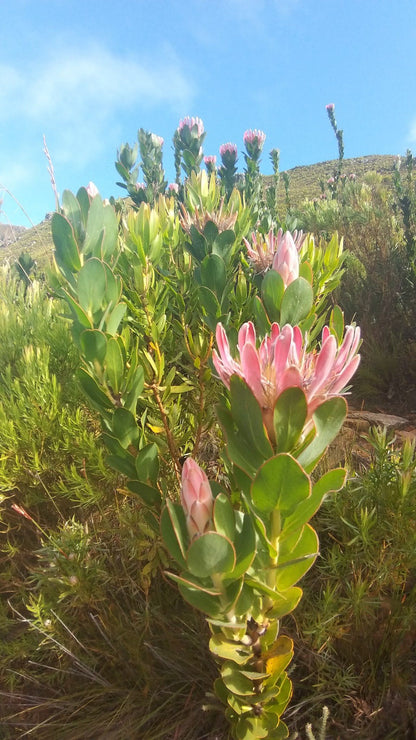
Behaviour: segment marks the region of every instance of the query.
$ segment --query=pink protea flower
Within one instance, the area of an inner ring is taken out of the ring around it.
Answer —
[[[177,183],[170,183],[168,186],[168,191],[172,192],[177,194],[179,190],[179,187]]]
[[[281,227],[275,235],[272,228],[266,236],[259,233],[253,232],[251,238],[251,244],[246,238],[244,241],[250,261],[256,272],[264,272],[271,267],[276,256],[276,263],[275,269],[280,272],[279,266],[282,261],[282,254],[288,250],[287,242],[293,242],[298,253],[306,237],[302,231],[286,232],[285,234]],[[294,262],[296,262],[294,252],[292,256]],[[280,256],[277,260],[277,256],[280,251]]]
[[[330,112],[334,111],[335,105],[334,103],[330,103],[326,105],[326,109],[329,113]]]
[[[231,142],[227,142],[227,143],[221,145],[219,149],[220,156],[223,158],[228,155],[229,156],[234,157],[236,160],[238,152],[237,147],[237,146]]]
[[[275,442],[275,436],[273,424],[273,412],[277,399],[283,391],[290,387],[299,387],[304,391],[308,406],[308,420],[310,420],[314,411],[329,397],[340,395],[356,370],[360,361],[360,357],[357,352],[360,341],[360,330],[351,326],[347,327],[342,345],[338,348],[336,339],[327,326],[323,329],[321,347],[319,351],[306,352],[301,331],[298,326],[293,327],[287,324],[281,329],[277,323],[272,324],[270,334],[265,337],[257,350],[255,328],[252,322],[247,322],[240,328],[237,347],[240,359],[236,360],[231,356],[228,339],[222,324],[217,324],[216,337],[219,353],[213,351],[213,363],[222,381],[229,389],[231,376],[236,374],[243,378],[252,391],[261,408],[264,422],[270,441]]]
[[[250,144],[256,143],[260,149],[263,147],[266,138],[266,134],[263,131],[255,129],[253,130],[250,129],[245,131],[243,138],[245,145]]]
[[[210,165],[215,166],[216,164],[216,156],[214,155],[206,155],[208,156],[204,156],[204,162],[206,165]]]
[[[192,458],[187,458],[183,466],[182,473],[181,503],[185,513],[188,530],[191,540],[212,529],[212,518],[213,498],[209,482],[205,473]]]
[[[91,181],[90,181],[86,187],[87,192],[90,198],[92,199],[97,195],[99,194],[99,191],[95,184]]]
[[[182,131],[185,127],[191,130],[196,124],[198,136],[202,136],[204,132],[204,126],[202,121],[200,118],[187,116],[179,122],[178,131]]]

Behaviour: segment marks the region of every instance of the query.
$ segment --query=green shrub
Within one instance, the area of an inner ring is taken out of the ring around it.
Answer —
[[[298,690],[295,698],[306,714],[313,712],[316,704],[328,703],[341,731],[340,737],[374,738],[413,737],[414,728],[414,671],[416,587],[416,514],[415,510],[416,460],[414,444],[396,445],[383,429],[373,429],[365,441],[373,457],[369,468],[353,475],[347,487],[335,496],[329,498],[318,514],[316,524],[320,536],[321,554],[316,567],[308,576],[304,599],[292,627],[297,632],[298,648],[301,657],[295,670]]]

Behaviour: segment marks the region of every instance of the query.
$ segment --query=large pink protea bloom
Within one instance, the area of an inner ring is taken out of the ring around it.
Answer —
[[[236,360],[231,356],[228,339],[223,326],[219,323],[216,329],[216,338],[219,354],[214,349],[213,356],[214,365],[222,381],[229,389],[231,376],[236,374],[243,378],[252,391],[262,410],[263,420],[270,439],[274,442],[273,412],[277,399],[283,391],[290,387],[299,387],[304,391],[308,406],[308,420],[313,413],[327,398],[340,395],[356,370],[360,361],[360,357],[357,352],[360,341],[360,328],[348,326],[342,344],[338,347],[337,341],[327,326],[323,328],[321,347],[319,351],[306,352],[301,331],[298,326],[293,327],[287,324],[281,329],[277,323],[272,324],[270,334],[265,337],[257,350],[255,328],[252,322],[246,322],[240,329],[238,336],[238,350],[240,359]]]
[[[281,274],[285,283],[285,288],[294,279],[299,276],[299,256],[298,254],[306,235],[301,231],[285,232],[280,228],[275,235],[272,228],[266,236],[259,233],[253,232],[251,238],[251,243],[246,239],[244,239],[249,259],[256,272],[264,272],[271,267]]]
[[[212,518],[213,498],[209,482],[205,473],[192,458],[187,458],[184,463],[182,473],[181,503],[185,513],[189,535],[191,540],[212,529]]]

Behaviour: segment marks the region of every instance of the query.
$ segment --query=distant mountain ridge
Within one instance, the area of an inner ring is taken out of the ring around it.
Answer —
[[[28,252],[41,266],[49,263],[53,247],[50,218],[39,224],[30,228],[0,224],[0,262],[6,261],[14,262],[22,252]],[[292,207],[300,204],[303,200],[316,198],[320,193],[320,181],[326,182],[333,174],[338,164],[338,160],[329,160],[317,164],[301,166],[297,166],[286,171],[289,178],[289,188],[290,200]],[[391,178],[398,159],[396,155],[368,155],[360,157],[343,160],[343,171],[346,175],[353,174],[360,178],[367,172],[376,171],[388,182]],[[279,190],[279,199],[284,202],[285,195],[283,181],[280,177]],[[272,180],[272,176],[265,176],[265,181],[268,185]]]

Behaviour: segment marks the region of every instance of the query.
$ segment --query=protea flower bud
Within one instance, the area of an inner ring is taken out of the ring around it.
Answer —
[[[205,473],[192,458],[187,458],[183,466],[182,475],[181,503],[185,513],[189,535],[192,540],[208,531],[212,528],[212,518],[213,498],[209,482]]]
[[[265,133],[263,131],[256,129],[250,129],[245,132],[243,138],[246,149],[249,156],[250,157],[256,160],[258,159],[260,155],[263,148],[266,137]]]
[[[86,187],[87,192],[90,198],[92,199],[97,195],[99,194],[98,188],[96,186],[91,180]]]
[[[225,166],[234,166],[236,162],[237,158],[237,146],[230,142],[221,145],[219,149],[220,154],[222,161]]]
[[[296,245],[290,232],[287,232],[282,236],[280,245],[273,258],[272,269],[276,270],[281,276],[283,280],[285,288],[294,280],[299,277],[299,255]]]

